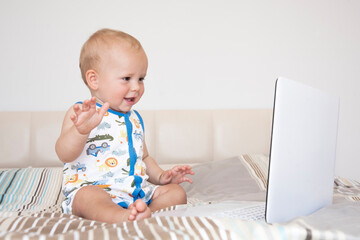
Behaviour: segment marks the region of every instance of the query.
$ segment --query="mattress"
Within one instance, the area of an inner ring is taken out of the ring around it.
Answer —
[[[62,174],[62,168],[15,168],[11,169],[0,169],[0,239],[167,239],[277,239],[281,238],[300,239],[345,239],[360,238],[360,184],[356,181],[336,176],[334,183],[334,203],[330,206],[322,209],[308,216],[300,217],[284,224],[269,224],[258,221],[247,221],[231,218],[184,216],[156,216],[144,220],[111,224],[87,220],[73,215],[63,214],[61,210],[61,203],[64,197],[61,192]],[[193,184],[185,183],[181,184],[188,194],[188,206],[201,205],[205,206],[215,203],[229,201],[265,201],[267,176],[268,157],[261,154],[247,154],[223,160],[200,164],[194,167]],[[185,206],[173,206],[160,211],[170,211]]]

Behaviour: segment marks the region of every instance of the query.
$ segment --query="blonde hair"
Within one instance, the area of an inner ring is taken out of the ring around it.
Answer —
[[[116,42],[122,44],[129,44],[130,47],[137,49],[143,49],[140,43],[137,39],[130,35],[124,32],[116,30],[108,29],[100,29],[89,37],[89,38],[83,45],[81,50],[79,62],[79,66],[81,71],[82,78],[87,86],[86,76],[86,72],[91,69],[98,70],[99,63],[101,62],[101,57],[104,52],[108,49]]]

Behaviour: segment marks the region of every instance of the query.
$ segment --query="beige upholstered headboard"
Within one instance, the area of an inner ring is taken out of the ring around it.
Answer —
[[[261,153],[268,154],[270,141],[272,111],[268,109],[245,110],[153,110],[139,111],[145,122],[145,137],[149,152],[159,164],[164,166],[184,163],[191,164],[224,159],[246,153]],[[11,167],[26,167],[30,166],[37,167],[62,166],[56,155],[54,148],[56,140],[60,133],[62,123],[65,112],[0,112],[0,168]]]

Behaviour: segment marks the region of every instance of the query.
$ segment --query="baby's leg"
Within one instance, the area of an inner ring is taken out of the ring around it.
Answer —
[[[150,208],[152,212],[168,207],[175,205],[182,204],[186,204],[187,202],[187,198],[186,194],[184,190],[180,185],[176,184],[169,184],[161,186],[160,186],[156,189],[152,198],[152,202],[149,205]]]
[[[112,201],[110,195],[105,191],[99,187],[95,186],[87,186],[82,188],[77,192],[73,201],[72,208],[73,214],[87,219],[105,222],[110,223],[117,223],[126,221],[130,221],[143,219],[151,216],[151,210],[147,206],[145,202],[138,200],[127,209],[122,208]]]

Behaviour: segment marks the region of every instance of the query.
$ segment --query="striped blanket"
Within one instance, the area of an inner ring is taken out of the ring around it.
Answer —
[[[7,212],[15,212],[18,214],[25,212],[61,212],[60,206],[63,199],[63,196],[61,192],[62,176],[62,168],[23,168],[21,169],[16,169],[0,170],[0,183],[1,181],[0,190],[0,213]]]
[[[61,213],[60,205],[63,199],[61,191],[62,168],[24,168],[20,169],[0,169],[0,239],[149,239],[296,239],[343,239],[360,237],[360,230],[357,230],[360,223],[360,204],[358,204],[360,193],[360,182],[338,177],[335,181],[334,194],[335,204],[329,208],[312,216],[299,218],[286,224],[276,224],[270,225],[263,222],[249,221],[244,221],[236,219],[195,217],[174,217],[158,216],[139,221],[111,224],[87,220],[71,215]],[[236,158],[246,170],[259,191],[265,191],[267,174],[267,157],[263,155],[244,155]],[[211,201],[205,199],[189,197],[189,205],[205,205],[218,200]],[[327,222],[322,224],[326,218],[333,218],[334,222]],[[162,211],[171,211],[175,206]],[[200,171],[195,173],[201,175]]]

